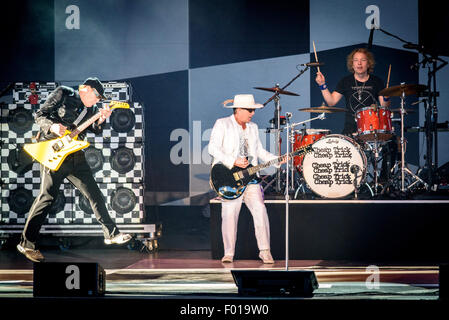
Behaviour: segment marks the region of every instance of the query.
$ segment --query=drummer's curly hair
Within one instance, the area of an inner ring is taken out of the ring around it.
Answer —
[[[355,48],[347,57],[347,66],[348,70],[352,73],[354,73],[353,64],[353,58],[355,54],[360,52],[361,53],[365,54],[368,60],[369,67],[368,68],[368,72],[369,74],[373,73],[374,69],[375,63],[374,55],[369,51],[365,48]]]

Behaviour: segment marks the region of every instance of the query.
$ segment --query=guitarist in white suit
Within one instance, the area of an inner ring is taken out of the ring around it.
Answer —
[[[41,165],[41,182],[40,191],[31,208],[21,237],[21,241],[17,246],[18,251],[25,255],[28,259],[34,262],[44,261],[44,255],[35,247],[39,235],[40,229],[48,214],[52,204],[55,200],[62,182],[66,177],[87,198],[97,219],[102,226],[106,244],[119,244],[126,243],[131,239],[131,235],[120,233],[116,225],[109,215],[104,198],[93,176],[90,168],[85,159],[84,152],[80,150],[68,156],[57,171],[53,171]],[[36,113],[35,117],[36,123],[40,126],[39,141],[54,139],[64,135],[67,129],[72,130],[78,125],[98,112],[102,113],[99,119],[87,129],[97,134],[102,132],[102,123],[112,114],[108,105],[97,111],[96,103],[103,99],[104,89],[100,81],[96,78],[87,78],[77,91],[67,86],[60,86],[51,93],[46,101]],[[80,133],[78,138],[83,139],[85,134]]]
[[[230,169],[235,166],[245,168],[250,164],[256,167],[259,158],[265,162],[278,158],[263,148],[259,136],[258,126],[251,121],[256,109],[263,108],[262,104],[256,103],[252,94],[241,94],[235,96],[233,100],[224,101],[224,108],[231,108],[235,111],[231,116],[217,120],[212,130],[208,150],[213,159],[212,165],[220,162]],[[258,183],[253,184],[249,183],[242,196],[233,200],[227,200],[222,203],[222,234],[224,246],[224,252],[223,263],[232,263],[234,258],[238,218],[243,200],[251,213],[253,218],[257,243],[259,250],[259,256],[265,264],[274,264],[270,249],[270,233],[269,222],[261,187]]]

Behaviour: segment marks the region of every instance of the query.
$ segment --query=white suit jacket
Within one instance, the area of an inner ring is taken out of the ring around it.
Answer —
[[[213,165],[220,162],[230,169],[233,167],[234,163],[238,156],[239,152],[239,125],[236,121],[234,115],[227,117],[218,119],[213,127],[210,138],[208,149],[209,153],[213,158],[212,166]],[[263,147],[259,137],[258,125],[249,121],[245,130],[248,130],[247,136],[248,138],[248,156],[251,164],[255,167],[258,163],[258,157],[264,162],[274,160],[277,156],[265,150]]]

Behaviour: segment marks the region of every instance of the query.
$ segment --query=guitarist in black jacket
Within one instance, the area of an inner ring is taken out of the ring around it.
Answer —
[[[38,238],[40,229],[46,218],[52,205],[56,198],[61,184],[66,177],[89,201],[96,218],[103,228],[106,244],[122,244],[128,242],[132,235],[120,233],[116,225],[109,215],[104,198],[93,176],[90,168],[85,159],[84,152],[80,150],[68,156],[57,171],[53,171],[41,165],[41,184],[40,191],[31,208],[21,237],[21,241],[17,246],[18,251],[25,255],[28,259],[34,262],[44,261],[44,256],[36,247],[36,242]],[[40,126],[39,141],[53,139],[64,135],[67,129],[71,131],[78,125],[98,112],[102,113],[99,119],[87,129],[99,135],[102,131],[102,123],[111,115],[111,111],[107,105],[98,111],[96,105],[100,100],[104,99],[104,87],[97,78],[87,78],[77,91],[68,87],[60,86],[51,93],[46,101],[36,113],[35,117],[36,123]],[[78,139],[83,139],[85,134],[81,133]]]

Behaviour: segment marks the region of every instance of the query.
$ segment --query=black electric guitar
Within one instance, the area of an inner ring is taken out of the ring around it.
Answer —
[[[259,183],[261,179],[256,175],[260,170],[279,163],[286,159],[286,157],[290,158],[294,156],[300,156],[306,153],[313,151],[312,145],[308,145],[292,152],[262,164],[255,166],[250,165],[244,169],[234,166],[231,170],[221,163],[217,163],[212,167],[210,177],[210,185],[220,198],[227,200],[237,199],[242,195],[248,184]]]

